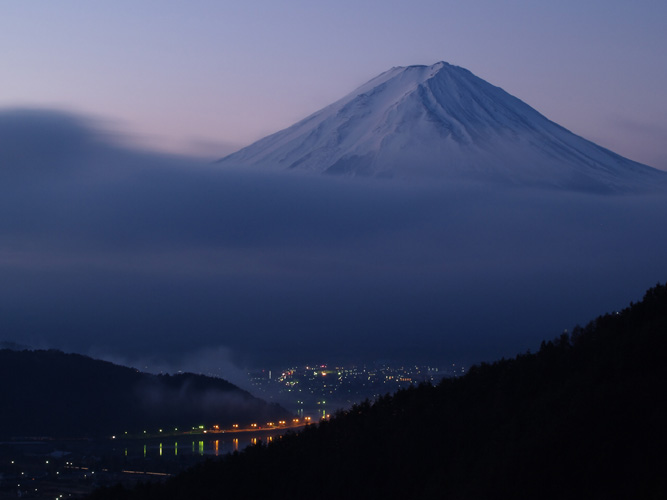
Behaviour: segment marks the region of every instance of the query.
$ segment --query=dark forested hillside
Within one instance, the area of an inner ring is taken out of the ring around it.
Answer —
[[[356,406],[319,425],[265,446],[256,446],[218,461],[208,461],[162,484],[141,485],[130,492],[119,487],[99,490],[92,498],[181,499],[242,498],[403,498],[500,499],[589,498],[667,498],[667,473],[666,442],[667,402],[665,357],[667,353],[667,287],[659,285],[647,292],[643,300],[620,312],[606,315],[542,345],[539,352],[474,367],[464,378],[443,380],[438,386],[423,385]]]
[[[225,380],[193,374],[163,375],[151,375],[129,368],[75,354],[68,354],[58,351],[18,351],[5,349],[0,351],[0,391],[2,402],[0,409],[0,436],[35,436],[72,437],[93,436],[145,430],[154,431],[161,427],[188,427],[195,425],[227,425],[265,419],[272,420],[289,415],[286,410],[258,399]]]

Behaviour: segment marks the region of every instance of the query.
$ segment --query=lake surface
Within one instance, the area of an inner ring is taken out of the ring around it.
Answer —
[[[121,440],[109,441],[108,445],[112,455],[119,455],[131,458],[151,458],[175,456],[218,456],[241,450],[260,441],[266,443],[278,438],[285,430],[276,430],[253,433],[224,433],[200,435],[187,435],[175,437]]]

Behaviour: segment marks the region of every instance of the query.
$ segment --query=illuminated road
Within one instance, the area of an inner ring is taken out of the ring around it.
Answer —
[[[245,427],[240,427],[235,423],[231,428],[219,429],[217,425],[209,428],[202,426],[189,430],[181,431],[175,429],[172,431],[164,431],[161,429],[157,432],[150,433],[144,430],[142,434],[131,434],[125,433],[121,435],[115,435],[111,436],[111,440],[122,439],[147,439],[166,437],[193,436],[217,434],[256,433],[275,431],[297,430],[316,423],[312,421],[310,417],[306,417],[302,419],[294,419],[290,422],[286,421],[280,421],[276,424],[271,422],[264,425],[255,424]]]

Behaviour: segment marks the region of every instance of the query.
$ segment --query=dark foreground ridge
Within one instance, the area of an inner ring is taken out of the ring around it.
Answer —
[[[131,490],[113,487],[97,491],[90,499],[104,499],[315,498],[449,498],[453,499],[524,498],[666,498],[667,485],[664,425],[666,421],[667,287],[659,285],[648,291],[642,301],[620,312],[602,316],[585,326],[542,345],[539,352],[476,367],[460,379],[446,379],[436,386],[424,385],[356,406],[323,423],[265,446],[258,445],[216,461],[207,461],[161,484],[142,484]]]
[[[249,393],[222,379],[187,373],[175,375],[152,375],[130,368],[76,354],[68,354],[55,350],[18,351],[6,349],[0,351],[0,393],[2,397],[2,410],[0,414],[0,437],[95,437],[126,433],[155,433],[160,429],[189,429],[195,425],[211,425],[229,426],[233,423],[274,420],[291,416],[287,410],[254,397]]]

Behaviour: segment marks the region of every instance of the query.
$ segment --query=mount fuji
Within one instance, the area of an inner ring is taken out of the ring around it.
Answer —
[[[289,127],[266,137],[220,160],[221,165],[273,169],[279,168],[355,176],[437,178],[448,180],[496,181],[504,184],[553,187],[582,191],[610,192],[644,190],[667,185],[667,173],[627,159],[574,134],[548,119],[517,98],[477,77],[467,70],[444,62],[428,66],[396,67],[379,75],[343,98]]]

